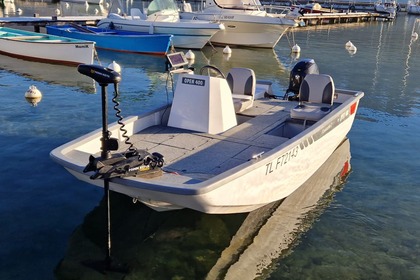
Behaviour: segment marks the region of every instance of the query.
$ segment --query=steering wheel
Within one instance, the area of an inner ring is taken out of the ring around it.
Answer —
[[[225,79],[226,78],[223,72],[215,66],[211,65],[204,65],[200,70],[200,75],[203,75],[203,73],[207,68],[209,76],[212,71],[218,74],[217,76],[220,76]]]

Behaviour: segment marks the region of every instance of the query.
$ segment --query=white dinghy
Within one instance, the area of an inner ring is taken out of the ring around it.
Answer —
[[[109,183],[110,190],[125,194],[159,211],[188,208],[207,213],[232,213],[249,212],[290,195],[315,173],[346,137],[352,126],[360,100],[365,93],[359,91],[336,89],[331,76],[318,73],[314,60],[302,60],[292,70],[289,90],[299,97],[272,98],[270,82],[257,83],[252,69],[238,68],[232,69],[225,78],[203,75],[205,69],[219,70],[213,66],[204,66],[199,74],[179,73],[172,104],[141,115],[129,117],[123,120],[123,129],[117,122],[107,127],[105,118],[102,128],[54,149],[51,153],[52,159],[63,166],[78,179],[106,188],[105,182]],[[120,82],[117,76],[111,69],[80,65],[78,71],[94,78],[101,85]],[[169,55],[169,60],[179,65],[188,64],[182,53]],[[107,139],[110,134],[116,138]]]

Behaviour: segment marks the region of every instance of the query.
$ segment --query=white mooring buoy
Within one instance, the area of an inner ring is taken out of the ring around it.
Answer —
[[[25,98],[31,105],[35,107],[40,102],[42,98],[42,94],[37,88],[35,85],[31,85],[27,91],[25,93]]]
[[[226,54],[231,54],[232,52],[231,48],[227,45],[223,50],[223,53]]]
[[[186,59],[190,60],[194,60],[195,59],[195,55],[192,50],[188,50],[188,51],[185,55]]]
[[[353,43],[350,41],[348,41],[345,45],[346,48],[349,48],[353,46]]]
[[[114,61],[108,65],[108,68],[115,71],[115,72],[120,73],[121,73],[122,69],[120,65]]]
[[[297,44],[295,44],[292,48],[292,53],[300,53],[301,49],[299,45]]]

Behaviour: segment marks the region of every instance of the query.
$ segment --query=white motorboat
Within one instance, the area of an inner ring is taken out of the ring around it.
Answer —
[[[310,13],[337,13],[340,11],[330,8],[326,8],[322,7],[319,3],[313,2],[308,2],[310,3],[302,4],[295,4],[291,6],[292,13],[302,15]]]
[[[397,15],[398,9],[399,11],[399,7],[397,4],[395,0],[388,1],[388,0],[383,1],[379,0],[374,4],[374,11],[380,14],[382,14],[388,19],[394,19]]]
[[[416,15],[420,15],[420,0],[411,0],[413,1],[408,1],[407,6],[407,13],[410,14]]]
[[[184,11],[180,13],[182,19],[199,20],[219,21],[225,25],[225,30],[217,32],[210,40],[212,44],[217,45],[241,46],[265,48],[273,48],[278,42],[289,27],[297,26],[297,22],[293,19],[287,18],[278,14],[274,15],[267,13],[266,11],[258,0],[247,0],[243,1],[233,0],[204,0],[203,7],[200,11],[193,12],[189,3],[184,3]]]
[[[360,100],[365,93],[359,91],[336,89],[331,76],[318,73],[314,60],[302,60],[296,64],[290,75],[291,80],[288,92],[296,97],[274,98],[269,81],[257,83],[253,69],[241,68],[232,68],[225,78],[204,75],[205,69],[212,69],[223,75],[215,66],[206,65],[200,70],[200,74],[182,73],[187,70],[176,69],[171,72],[179,73],[172,103],[144,114],[129,117],[107,127],[106,103],[103,107],[102,128],[54,149],[51,153],[52,158],[80,180],[114,191],[127,195],[159,211],[188,208],[207,213],[230,213],[249,212],[290,195],[315,173],[346,137],[352,126]],[[102,100],[106,100],[106,85],[112,83],[117,84],[121,79],[117,73],[109,69],[93,65],[80,65],[78,71],[95,79],[102,87]],[[188,64],[182,53],[167,55],[172,66]]]
[[[173,34],[172,43],[174,47],[190,49],[201,49],[206,45],[214,34],[225,28],[223,24],[209,21],[191,20],[181,20],[179,16],[178,8],[176,4],[173,0],[154,0],[149,4],[146,15],[139,8],[132,8],[129,15],[121,15],[114,13],[110,13],[107,18],[100,20],[96,26],[106,29],[115,29],[140,32],[147,32],[151,34]]]

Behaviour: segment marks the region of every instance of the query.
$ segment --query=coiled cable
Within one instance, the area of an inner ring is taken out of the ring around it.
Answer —
[[[115,104],[113,108],[116,112],[115,115],[117,118],[117,122],[120,126],[120,128],[119,128],[122,133],[122,137],[126,140],[123,142],[129,146],[125,153],[130,152],[133,154],[133,155],[137,153],[137,149],[135,148],[128,135],[127,136],[128,132],[125,128],[125,125],[123,121],[123,117],[121,114],[121,110],[119,107],[120,103],[118,102],[117,98],[119,95],[118,89],[118,85],[114,82],[114,89],[115,93],[113,99],[112,97],[112,102]]]

